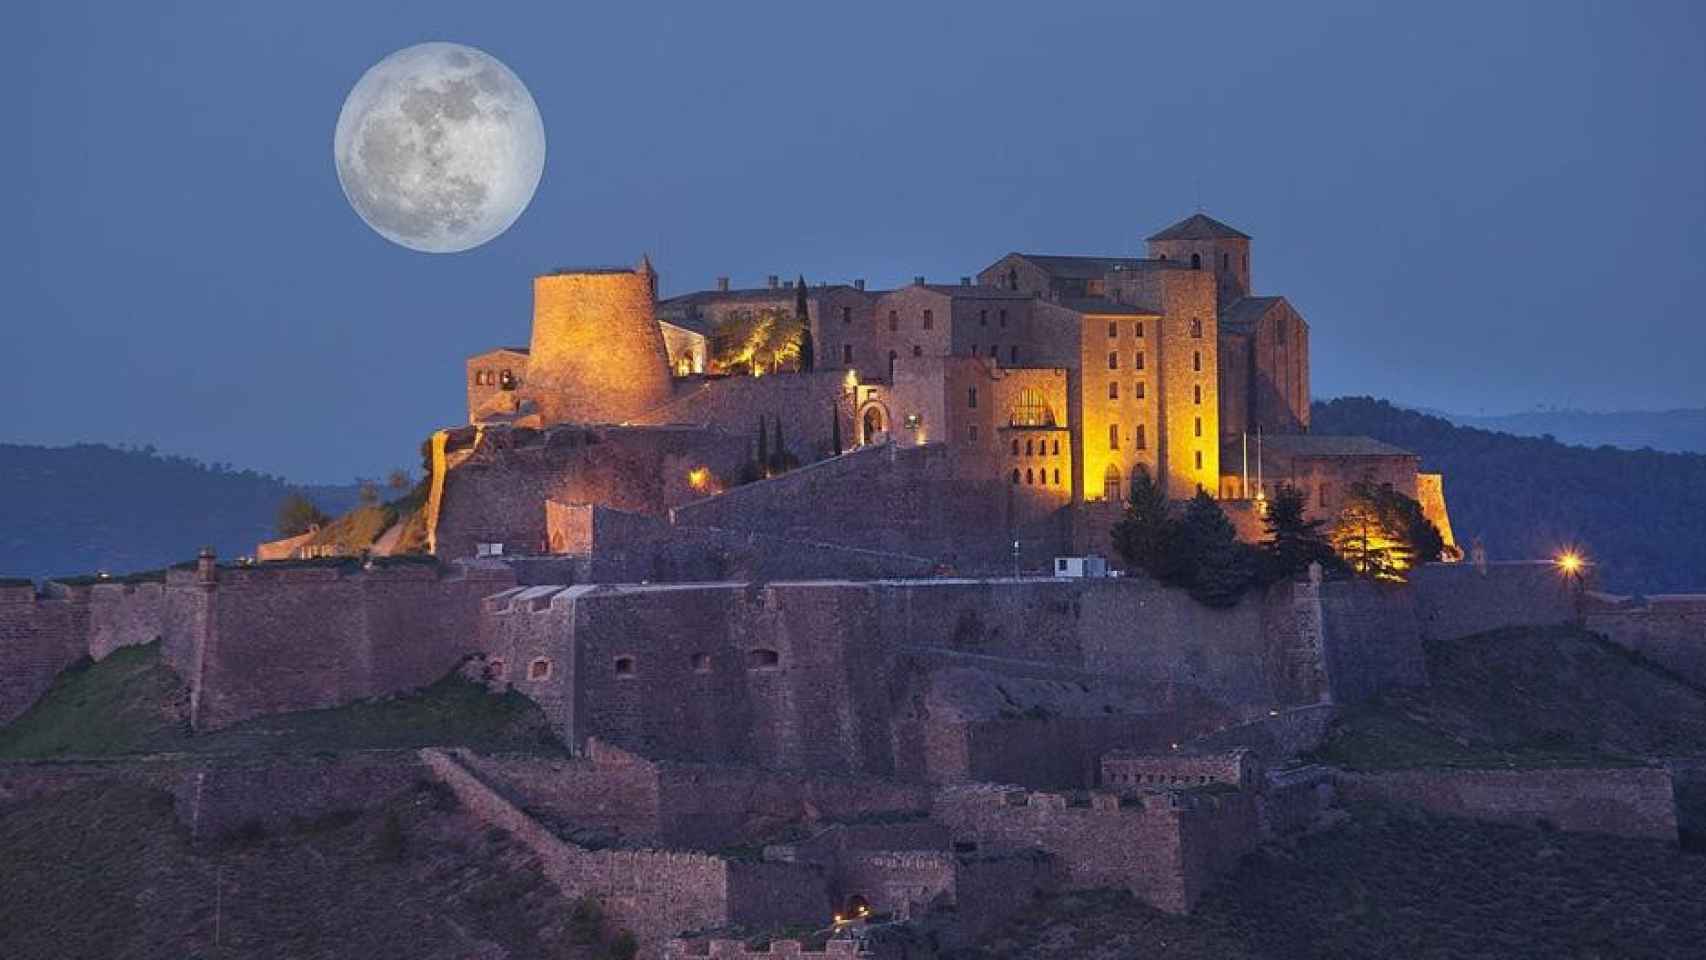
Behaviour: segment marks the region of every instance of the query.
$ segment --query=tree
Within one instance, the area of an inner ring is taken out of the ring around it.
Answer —
[[[1264,518],[1266,537],[1259,548],[1259,566],[1263,581],[1272,582],[1293,578],[1307,570],[1311,563],[1319,563],[1324,570],[1335,570],[1344,566],[1323,531],[1324,520],[1306,520],[1306,497],[1302,490],[1286,482],[1279,487],[1274,498],[1268,501]]]
[[[799,371],[810,372],[815,368],[815,348],[811,331],[805,282],[801,274],[796,281],[796,296],[795,317],[800,325],[799,358]]]
[[[756,311],[740,310],[726,314],[712,331],[709,340],[710,361],[717,368],[730,373],[774,372],[787,364],[797,362],[800,354],[800,326],[785,309],[765,308]]]
[[[768,434],[766,428],[766,417],[761,413],[758,422],[757,445],[756,461],[760,468],[761,473],[767,471],[770,462]]]
[[[386,484],[391,490],[399,492],[406,491],[413,485],[413,481],[408,471],[402,468],[395,468],[388,474]]]
[[[1180,517],[1172,539],[1172,552],[1181,566],[1180,574],[1193,597],[1208,606],[1224,607],[1234,605],[1254,578],[1253,550],[1237,539],[1236,530],[1212,497],[1200,488]]]
[[[1133,473],[1122,518],[1115,524],[1111,532],[1114,548],[1129,565],[1161,580],[1173,521],[1167,499],[1142,465],[1138,465]]]
[[[281,537],[294,537],[330,522],[331,518],[320,510],[311,500],[301,493],[291,493],[285,497],[278,507],[276,518],[276,530]]]
[[[1427,519],[1417,501],[1384,485],[1378,485],[1371,479],[1365,478],[1352,484],[1330,535],[1333,547],[1355,573],[1372,579],[1404,581],[1410,568],[1417,564],[1440,560],[1445,548],[1443,538],[1436,526]]]
[[[782,472],[786,467],[786,462],[788,455],[783,439],[780,415],[773,420],[774,434],[770,465],[778,472]]]
[[[834,456],[840,456],[843,452],[843,445],[840,425],[839,410],[832,402],[832,446]]]

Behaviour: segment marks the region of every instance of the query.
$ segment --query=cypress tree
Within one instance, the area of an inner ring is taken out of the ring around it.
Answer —
[[[787,453],[783,438],[780,416],[774,419],[774,429],[773,450],[772,454],[774,466],[777,472],[785,470],[787,466]]]
[[[834,455],[838,456],[843,453],[843,449],[841,431],[839,420],[839,411],[832,403],[832,442]]]
[[[761,473],[767,472],[770,461],[770,457],[768,445],[768,434],[766,429],[765,416],[761,414],[758,422],[757,445],[757,462]]]
[[[799,369],[803,372],[811,372],[815,367],[815,350],[810,325],[805,282],[801,274],[796,281],[796,301],[795,310],[796,318],[801,326],[801,339],[799,357]]]

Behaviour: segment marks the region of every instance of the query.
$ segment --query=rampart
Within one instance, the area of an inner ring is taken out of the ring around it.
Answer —
[[[88,653],[96,661],[104,659],[119,648],[150,643],[163,638],[165,619],[165,579],[163,575],[159,580],[121,583],[100,583],[93,585],[89,592],[90,612]]]
[[[780,419],[785,447],[803,464],[833,455],[834,423],[839,418],[844,450],[853,447],[856,436],[853,421],[853,388],[847,384],[847,371],[836,369],[805,373],[788,372],[760,377],[740,376],[703,378],[677,382],[674,399],[632,419],[634,423],[688,425],[712,428],[733,436],[747,438],[748,446],[755,446],[759,416],[763,416],[770,432]]]
[[[39,596],[32,582],[0,584],[0,724],[9,723],[22,713],[49,687],[60,672],[87,654],[90,609],[86,591],[61,591]]]
[[[1549,562],[1477,564],[1471,563],[1430,564],[1412,571],[1411,587],[1422,640],[1459,638],[1510,626],[1553,625],[1568,622],[1576,616],[1576,603],[1571,583]]]
[[[1659,839],[1676,845],[1678,834],[1672,778],[1666,768],[1483,770],[1432,769],[1376,773],[1341,773],[1336,776],[1338,787],[1348,798],[1366,798],[1415,805],[1439,814],[1531,825],[1543,820],[1561,830]]]
[[[1699,687],[1706,688],[1706,595],[1665,595],[1650,597],[1613,597],[1594,595],[1586,604],[1585,626],[1614,643],[1640,654]]]

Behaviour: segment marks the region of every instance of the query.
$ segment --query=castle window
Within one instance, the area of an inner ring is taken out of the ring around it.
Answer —
[[[1019,350],[1017,345],[1010,346],[1010,352],[1009,361],[1012,363],[1017,363]]]
[[[1193,351],[1193,370],[1199,373],[1202,369],[1201,351]]]
[[[1040,485],[1047,485],[1048,472],[1046,468],[1038,470],[1038,480]]]
[[[1058,439],[1053,440],[1053,448],[1052,453],[1058,456],[1060,452]]]
[[[980,326],[987,326],[988,314],[988,309],[981,309],[979,315],[979,322]]]
[[[968,408],[974,409],[978,407],[977,388],[974,384],[973,386],[968,387]]]
[[[914,345],[912,348],[912,356],[917,357],[921,356],[921,349],[922,349],[920,345]]]
[[[1122,475],[1116,465],[1109,464],[1104,472],[1103,500],[1116,502],[1123,499]]]
[[[748,669],[770,669],[779,667],[779,654],[776,650],[765,648],[756,648],[749,651],[748,656]]]
[[[842,317],[844,324],[850,324],[852,317],[852,308],[848,306],[841,307]]]
[[[1141,380],[1134,383],[1134,389],[1133,394],[1136,399],[1144,399],[1146,395],[1145,383]]]
[[[1200,438],[1202,435],[1202,418],[1199,416],[1194,419],[1194,428],[1195,436]]]
[[[1117,381],[1110,381],[1108,387],[1108,395],[1109,399],[1117,400],[1119,397],[1119,385]]]
[[[505,661],[500,658],[490,660],[487,668],[486,673],[489,678],[501,681],[507,679],[507,669]]]
[[[504,369],[500,374],[499,383],[500,389],[508,391],[515,390],[517,383],[512,371],[508,369]]]
[[[1194,338],[1202,338],[1203,334],[1203,321],[1200,319],[1193,319],[1190,324],[1190,335]]]
[[[1201,268],[1201,259],[1200,254],[1193,253],[1191,257],[1191,266],[1193,270],[1197,270]]]
[[[712,671],[712,659],[709,653],[700,652],[692,655],[691,660],[692,669],[698,673],[708,673]]]
[[[1109,424],[1108,437],[1108,447],[1111,451],[1120,449],[1119,427],[1117,423]]]
[[[1017,438],[1014,438],[1011,442],[1011,451],[1013,455],[1017,455],[1019,452],[1019,442]]]
[[[1007,310],[1003,308],[998,311],[998,318],[999,326],[1004,327],[1007,325]],[[1015,285],[1012,289],[1018,289]]]
[[[1025,452],[1027,456],[1033,455],[1035,451],[1034,450],[1033,440],[1027,439],[1025,446]]]
[[[474,375],[473,382],[475,386],[481,386],[485,383],[483,370],[475,370]]]
[[[528,673],[528,679],[532,681],[540,681],[549,679],[552,672],[552,662],[546,658],[536,658],[529,664]]]
[[[1053,469],[1053,480],[1054,484],[1058,486],[1060,483],[1060,473],[1058,468]]]
[[[1133,443],[1134,449],[1146,449],[1146,428],[1144,424],[1138,424],[1135,428]]]
[[[1193,401],[1196,405],[1200,405],[1202,402],[1202,388],[1200,384],[1193,386]]]
[[[977,425],[973,424],[968,426],[968,441],[975,443],[978,438],[978,430]]]
[[[1223,270],[1229,268],[1229,254],[1224,252],[1223,251],[1221,259],[1221,266]]]
[[[1111,351],[1108,355],[1108,361],[1109,369],[1118,369],[1118,351]]]
[[[1116,321],[1109,321],[1108,326],[1108,338],[1117,338],[1118,334],[1118,325]]]
[[[1144,336],[1144,329],[1142,320],[1139,320],[1135,322],[1134,336],[1141,338]]]
[[[922,325],[924,330],[929,330],[933,329],[933,310],[926,308],[923,312],[923,320]]]
[[[1199,471],[1203,469],[1203,458],[1202,451],[1199,450],[1195,452],[1195,468]]]
[[[1025,388],[1020,391],[1017,404],[1009,411],[1009,425],[1017,427],[1053,426],[1055,421],[1051,410],[1046,403],[1041,392],[1033,388]]]
[[[1145,367],[1145,357],[1144,352],[1140,350],[1135,353],[1134,369],[1139,370],[1143,370]]]
[[[1020,481],[1020,473],[1018,469],[1014,468],[1011,475],[1011,481],[1013,485],[1017,485]]]
[[[849,365],[853,364],[853,345],[844,343],[842,352],[844,364]]]
[[[620,656],[615,658],[614,663],[614,672],[617,677],[633,677],[635,674],[635,659],[630,656]]]
[[[1032,469],[1027,468],[1025,472],[1025,481],[1027,485],[1034,485],[1034,478]]]
[[[890,332],[898,331],[898,315],[897,311],[891,310],[888,314],[888,321]]]

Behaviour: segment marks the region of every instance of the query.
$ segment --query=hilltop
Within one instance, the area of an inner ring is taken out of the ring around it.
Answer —
[[[1493,560],[1547,558],[1575,544],[1593,559],[1598,584],[1615,592],[1663,593],[1697,589],[1706,566],[1706,454],[1663,453],[1651,450],[1571,447],[1550,438],[1520,437],[1469,427],[1364,396],[1314,403],[1311,428],[1316,433],[1364,435],[1414,451],[1422,457],[1423,469],[1445,474],[1445,490],[1457,539],[1466,546],[1479,536]]]
[[[329,514],[341,513],[357,504],[356,486],[297,486],[275,476],[158,453],[149,448],[124,449],[98,444],[52,447],[0,444],[0,575],[38,578],[92,573],[98,570],[125,572],[157,568],[192,557],[202,545],[212,545],[222,557],[252,554],[257,541],[273,538],[277,508],[289,493],[303,493]]]
[[[1462,415],[1439,411],[1425,411],[1445,418],[1459,425],[1522,436],[1549,437],[1571,445],[1594,447],[1609,446],[1627,449],[1649,448],[1660,451],[1706,453],[1706,408],[1685,408],[1673,410],[1600,412],[1577,410],[1541,410],[1499,415]]]

